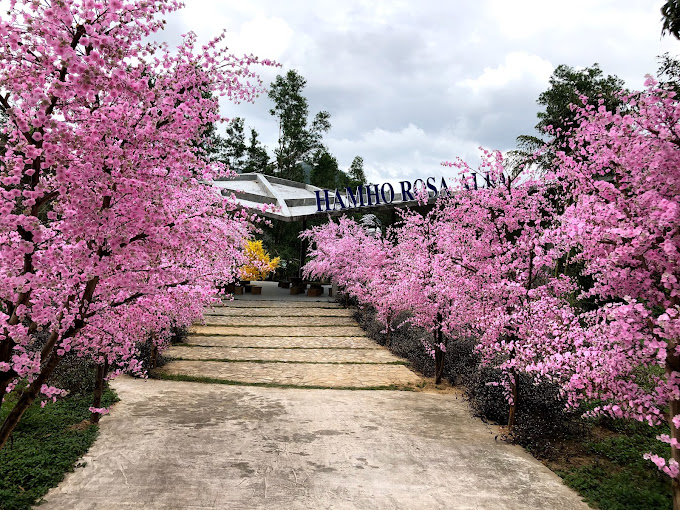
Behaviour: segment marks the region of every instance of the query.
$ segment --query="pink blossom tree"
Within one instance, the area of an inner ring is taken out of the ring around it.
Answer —
[[[443,314],[446,331],[465,331],[478,337],[478,347],[484,364],[500,369],[504,375],[503,383],[510,405],[508,424],[511,430],[515,423],[520,373],[532,374],[537,381],[547,374],[540,369],[550,357],[571,351],[572,337],[563,333],[574,321],[574,312],[563,298],[574,288],[568,279],[554,275],[554,260],[544,234],[556,221],[556,200],[554,187],[532,179],[528,171],[511,175],[505,171],[502,155],[498,152],[483,151],[484,157],[479,168],[474,171],[463,161],[444,164],[457,168],[465,177],[458,190],[443,199],[438,212],[435,230],[440,253],[439,288],[450,304]],[[489,185],[483,189],[476,189],[468,181],[472,173],[484,176]]]
[[[367,233],[364,227],[351,219],[343,217],[336,223],[332,222],[309,230],[303,236],[312,241],[312,248],[309,253],[311,259],[304,268],[304,274],[308,277],[326,277],[331,279],[357,300],[361,306],[375,307],[377,320],[384,324],[389,346],[394,318],[399,312],[410,309],[402,291],[408,284],[395,258],[397,253],[389,237],[375,237]]]
[[[561,154],[561,170],[555,177],[565,183],[573,197],[573,203],[565,210],[560,231],[563,251],[577,248],[573,260],[585,264],[584,274],[591,276],[595,284],[583,294],[607,303],[590,316],[590,327],[572,364],[574,375],[567,387],[575,398],[599,399],[604,403],[593,412],[620,418],[633,418],[653,425],[668,421],[671,435],[659,438],[671,445],[671,460],[649,456],[663,471],[673,478],[674,509],[680,509],[680,432],[680,186],[680,104],[674,93],[660,88],[649,78],[646,91],[624,97],[624,107],[616,113],[591,106],[576,107],[580,124],[570,139],[570,155]]]
[[[435,384],[440,384],[443,376],[447,346],[447,339],[443,333],[444,322],[448,319],[453,303],[461,303],[448,292],[453,282],[461,283],[449,273],[443,275],[442,270],[446,264],[446,254],[442,252],[439,240],[439,218],[441,203],[423,216],[415,211],[408,210],[401,212],[402,222],[391,233],[396,242],[395,250],[395,271],[401,276],[397,279],[402,285],[391,288],[402,307],[411,311],[410,323],[425,329],[430,335],[422,339],[423,346],[435,362]],[[380,302],[373,305],[380,308]]]
[[[463,179],[459,187],[440,197],[434,208],[424,216],[408,209],[403,213],[400,226],[391,230],[387,239],[376,241],[365,236],[358,225],[348,220],[318,228],[311,235],[318,247],[308,268],[319,274],[331,275],[362,303],[374,306],[383,320],[396,310],[410,310],[410,321],[431,333],[423,342],[435,361],[435,382],[440,383],[443,371],[447,337],[477,336],[484,363],[497,367],[504,373],[510,408],[510,426],[514,423],[517,395],[517,372],[532,373],[537,379],[550,374],[545,368],[551,356],[558,357],[572,349],[573,336],[564,333],[575,319],[572,309],[561,297],[574,289],[567,278],[552,276],[554,262],[543,234],[555,221],[554,191],[548,186],[526,179],[520,183],[518,178],[504,173],[502,155],[485,151],[485,158],[477,172],[497,185],[478,190]],[[450,163],[469,177],[472,171],[464,162]]]
[[[73,350],[98,362],[136,368],[134,344],[142,335],[155,331],[161,344],[170,324],[189,324],[215,295],[214,281],[229,281],[242,263],[241,241],[250,234],[252,217],[236,210],[231,201],[216,194],[206,183],[225,169],[209,163],[205,153],[207,125],[220,121],[216,96],[226,96],[235,101],[251,101],[262,89],[250,67],[259,61],[253,56],[235,57],[220,47],[222,36],[197,49],[196,37],[190,33],[173,53],[165,46],[144,41],[165,23],[156,16],[178,9],[181,3],[171,0],[41,2],[12,0],[8,15],[0,21],[0,108],[7,118],[4,133],[7,139],[0,161],[0,399],[20,381],[26,382],[15,405],[0,428],[0,448],[4,445],[20,418],[41,391],[49,396],[56,393],[45,384],[65,353]],[[40,347],[36,344],[39,331],[48,331],[48,340]]]

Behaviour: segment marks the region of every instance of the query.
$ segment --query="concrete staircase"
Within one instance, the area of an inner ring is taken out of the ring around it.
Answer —
[[[404,362],[367,337],[351,316],[352,312],[331,301],[305,301],[244,299],[229,302],[205,311],[205,324],[192,326],[186,345],[172,346],[166,354],[172,361],[156,371],[156,375],[167,378],[230,384],[343,389],[414,389],[424,385],[424,380],[406,367]]]

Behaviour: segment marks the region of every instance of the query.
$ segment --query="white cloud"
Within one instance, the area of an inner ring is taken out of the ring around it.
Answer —
[[[227,28],[227,43],[234,53],[249,53],[279,61],[283,68],[262,70],[265,83],[289,69],[297,69],[307,80],[306,96],[309,100],[311,114],[328,109],[333,127],[324,140],[345,169],[356,154],[362,156],[372,181],[417,177],[439,168],[440,161],[458,156],[476,162],[478,145],[505,150],[513,148],[516,135],[531,133],[536,122],[537,96],[548,87],[548,79],[556,65],[589,66],[598,61],[605,74],[617,74],[632,88],[641,88],[645,74],[657,70],[655,56],[667,51],[680,53],[680,44],[670,37],[661,38],[660,8],[664,0],[574,0],[566,3],[541,0],[492,0],[464,1],[420,0],[417,5],[405,0],[285,0],[191,0],[185,9],[168,17],[167,40],[176,43],[178,34],[193,29],[202,43]],[[236,105],[223,102],[225,117],[239,115],[260,132],[262,141],[272,149],[278,137],[274,119],[268,114],[270,102],[265,95],[254,104]]]
[[[532,86],[537,85],[543,88],[547,88],[549,78],[554,69],[550,62],[536,55],[531,55],[525,52],[512,52],[505,56],[504,62],[496,67],[486,67],[481,75],[473,79],[464,79],[458,84],[470,89],[477,94],[505,88],[514,83],[521,82],[527,83]]]
[[[269,17],[259,16],[242,23],[238,32],[227,32],[227,45],[234,54],[238,55],[251,53],[262,58],[268,58],[277,61],[288,49],[293,36],[293,31],[286,21],[279,17]]]
[[[404,179],[412,180],[426,176],[450,176],[451,171],[440,166],[442,162],[460,156],[469,161],[474,162],[478,160],[478,146],[474,141],[462,139],[451,130],[445,130],[435,134],[426,132],[422,127],[410,124],[399,130],[393,131],[377,128],[362,133],[355,139],[330,139],[329,144],[333,152],[337,155],[341,168],[346,169],[355,155],[363,155],[365,162],[365,168],[368,179],[373,182],[396,181]]]

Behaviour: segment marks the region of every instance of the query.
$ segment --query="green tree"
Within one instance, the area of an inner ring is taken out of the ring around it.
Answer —
[[[339,169],[337,159],[326,151],[319,151],[315,158],[310,177],[310,183],[315,186],[325,189],[334,189],[343,184],[339,174],[342,172]]]
[[[250,130],[250,137],[248,146],[246,148],[246,157],[243,169],[244,173],[258,172],[265,173],[269,173],[269,156],[265,147],[262,146],[258,138],[258,132],[252,128]]]
[[[238,173],[242,173],[246,163],[247,151],[247,147],[245,142],[244,125],[244,119],[240,117],[235,117],[228,122],[226,128],[226,138],[222,140],[220,155],[220,161],[228,165],[230,169]]]
[[[364,169],[364,162],[362,156],[356,156],[353,160],[347,173],[349,180],[350,181],[348,185],[354,187],[367,182],[367,180]]]
[[[276,172],[278,176],[300,182],[304,182],[304,172],[299,162],[310,162],[314,152],[323,148],[322,139],[324,133],[328,132],[331,126],[329,113],[325,111],[317,112],[310,125],[308,118],[309,114],[308,100],[301,94],[306,84],[306,80],[293,69],[284,76],[278,75],[272,84],[268,93],[269,97],[274,103],[274,108],[270,109],[270,114],[278,119],[279,127],[279,134],[278,145],[274,151],[276,158]]]
[[[200,142],[194,144],[199,148],[205,158],[210,161],[214,162],[218,161],[222,162],[222,152],[224,149],[225,139],[220,135],[214,122],[206,122],[204,125],[204,131]],[[214,98],[213,92],[205,91],[202,94],[203,99],[210,100]],[[154,78],[150,77],[151,82],[154,82]]]
[[[562,64],[556,68],[550,79],[550,87],[539,95],[537,102],[544,109],[537,114],[539,121],[535,127],[540,135],[520,135],[517,139],[517,149],[510,152],[510,165],[518,171],[523,165],[535,162],[544,170],[550,168],[556,149],[569,151],[568,143],[569,133],[576,120],[574,111],[570,107],[571,103],[581,105],[580,95],[586,95],[590,104],[597,105],[601,99],[606,109],[613,110],[622,104],[618,95],[624,88],[624,81],[614,75],[605,76],[597,63],[580,70]],[[538,160],[534,161],[534,154],[546,144],[547,149]],[[546,135],[546,129],[551,127],[553,131],[550,135]]]
[[[662,35],[669,34],[680,40],[680,0],[667,0],[661,9],[662,19]]]
[[[666,89],[673,90],[676,94],[680,94],[680,61],[676,57],[672,57],[669,53],[665,53],[662,55],[657,57],[659,60],[659,68],[657,72],[657,77],[661,86]]]

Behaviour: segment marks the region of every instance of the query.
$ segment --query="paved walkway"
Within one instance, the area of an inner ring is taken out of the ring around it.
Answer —
[[[279,385],[289,387],[303,387],[355,389],[418,388],[426,382],[405,366],[403,361],[368,338],[350,315],[351,311],[327,300],[316,301],[308,297],[309,301],[239,300],[222,307],[214,307],[205,317],[205,324],[192,327],[186,345],[172,347],[167,352],[167,356],[175,359],[157,372],[159,374],[251,385]]]
[[[228,384],[120,378],[112,383],[122,400],[101,421],[100,437],[84,459],[86,466],[75,471],[57,488],[50,491],[40,509],[325,509],[584,510],[588,508],[560,479],[522,449],[495,440],[496,430],[471,416],[463,399],[454,391],[436,392],[390,353],[361,334],[335,336],[338,328],[357,328],[350,320],[349,312],[326,300],[282,300],[275,304],[263,297],[251,296],[206,312],[206,326],[195,327],[186,345],[174,347],[168,353],[176,359],[164,367],[161,373],[190,378],[207,378]],[[349,322],[327,325],[304,326],[310,318],[341,318]],[[202,334],[209,327],[248,329],[237,334]],[[262,319],[276,317],[281,312],[286,319],[271,324]]]

